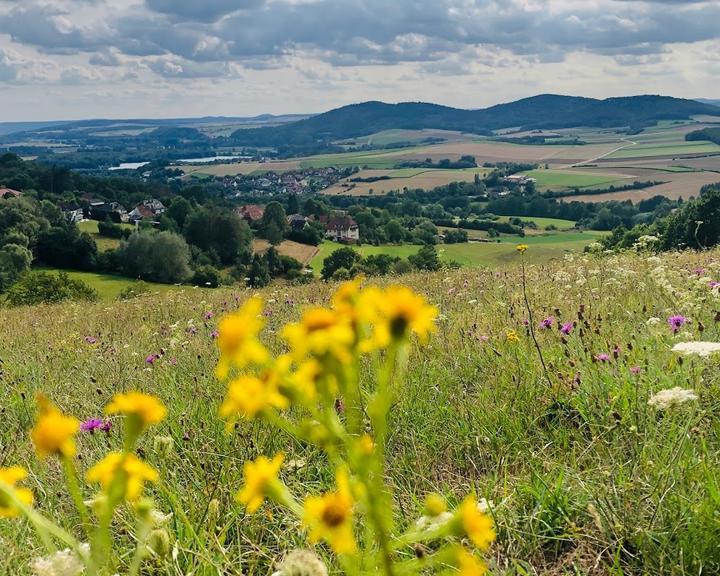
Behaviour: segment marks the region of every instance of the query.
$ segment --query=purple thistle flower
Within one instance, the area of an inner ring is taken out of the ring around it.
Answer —
[[[152,354],[147,357],[146,356],[145,362],[148,364],[153,365],[156,360],[160,358],[161,357],[157,354]]]
[[[688,319],[681,315],[675,315],[668,318],[668,323],[673,333],[677,333],[681,327],[687,323]]]
[[[169,360],[170,365],[174,365],[173,366],[177,365],[177,358],[174,357]]]
[[[84,432],[88,432],[92,433],[96,430],[102,428],[104,421],[100,418],[92,418],[85,421],[80,424],[80,430]]]
[[[716,281],[710,281],[709,284],[710,289],[714,289],[718,287],[720,287],[720,282]]]
[[[208,311],[203,315],[204,320],[209,320],[213,318],[214,317],[214,313],[212,311]]]
[[[525,327],[529,326],[529,321],[528,319],[524,319],[522,322]]]
[[[635,375],[639,374],[642,372],[642,368],[639,366],[634,366],[630,368],[630,372]]]
[[[540,323],[539,328],[544,329],[550,329],[553,325],[555,318],[551,316],[546,318]]]
[[[195,335],[198,331],[198,330],[195,326],[191,326],[186,329],[186,333],[190,334],[191,335]]]
[[[599,353],[594,356],[595,360],[601,362],[609,362],[610,360],[610,355],[606,353]]]
[[[574,326],[574,322],[566,322],[561,326],[560,330],[565,336],[570,335],[573,330]]]
[[[699,268],[694,269],[695,274],[699,275],[697,276],[701,276],[705,273],[705,269],[701,267],[697,267]]]
[[[88,344],[94,344],[98,341],[97,340],[95,337],[91,336],[85,336],[84,341]]]
[[[219,331],[216,329],[212,331],[210,335],[212,336],[210,337],[214,339],[217,338],[219,335]]]
[[[112,426],[112,422],[109,420],[104,420],[99,428],[99,429],[107,434],[111,431]]]

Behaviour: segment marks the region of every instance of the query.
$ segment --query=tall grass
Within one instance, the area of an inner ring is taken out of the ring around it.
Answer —
[[[527,254],[526,285],[537,340],[548,369],[545,375],[528,328],[519,261],[499,270],[470,269],[401,278],[440,308],[438,331],[426,347],[413,349],[404,387],[391,411],[388,474],[401,527],[413,523],[422,512],[422,497],[431,490],[443,493],[453,505],[469,491],[487,499],[499,536],[490,553],[490,568],[495,574],[712,574],[720,572],[720,416],[720,391],[717,358],[680,357],[670,350],[676,342],[692,340],[720,341],[717,311],[720,301],[708,282],[720,279],[719,253],[577,257],[547,265],[532,265],[532,247]],[[257,423],[239,423],[229,435],[216,412],[226,390],[212,374],[217,358],[213,337],[218,317],[246,299],[252,291],[187,291],[109,304],[70,304],[1,310],[0,387],[0,467],[18,463],[32,470],[26,485],[35,491],[36,506],[72,530],[80,530],[71,499],[61,488],[61,470],[54,463],[36,461],[28,434],[34,418],[34,394],[45,391],[66,412],[82,420],[98,415],[113,393],[137,388],[161,397],[171,414],[152,434],[173,439],[173,450],[150,434],[140,444],[141,455],[160,472],[165,489],[152,493],[161,510],[171,513],[172,553],[152,561],[148,574],[269,574],[286,551],[307,545],[300,525],[280,508],[267,504],[262,515],[248,516],[230,496],[241,486],[243,461],[284,450],[283,482],[298,492],[319,492],[332,485],[332,471],[320,452]],[[332,287],[321,284],[268,290],[266,343],[277,353],[283,350],[276,331],[309,304],[327,304]],[[25,522],[0,520],[0,574],[28,574],[30,560],[44,552]],[[78,463],[83,470],[121,440],[116,431],[81,436]],[[647,405],[652,394],[675,386],[695,391],[699,399],[664,410]],[[120,514],[112,526],[123,565],[130,563],[134,536],[129,516]],[[674,334],[665,319],[681,313],[691,321]],[[569,336],[558,331],[559,323],[575,323]],[[332,565],[332,554],[321,545],[316,550]],[[551,329],[539,328],[540,320],[553,316]],[[507,337],[510,330],[518,332],[519,342]]]

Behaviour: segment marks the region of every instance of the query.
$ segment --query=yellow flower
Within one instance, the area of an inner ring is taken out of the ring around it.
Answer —
[[[327,541],[335,552],[339,554],[352,554],[357,550],[353,532],[353,509],[354,501],[350,489],[349,481],[346,473],[341,471],[336,476],[337,490],[320,496],[311,496],[306,498],[304,505],[303,523],[309,528],[309,540],[314,543],[322,539]]]
[[[283,454],[278,454],[271,460],[264,456],[260,456],[253,462],[245,462],[243,472],[245,481],[244,485],[238,495],[238,500],[246,506],[248,513],[252,514],[256,512],[263,502],[269,491],[272,490],[273,484],[278,483],[278,473],[284,459]]]
[[[44,458],[50,455],[62,455],[69,458],[73,457],[76,452],[75,435],[78,431],[80,422],[75,418],[63,415],[44,395],[38,395],[38,403],[40,410],[40,415],[31,433],[31,437],[39,457]]]
[[[486,550],[495,539],[495,532],[492,519],[479,510],[477,503],[472,496],[468,496],[463,502],[459,509],[459,518],[463,534],[467,535],[474,544],[481,550]]]
[[[447,507],[445,499],[440,495],[436,493],[431,493],[426,496],[425,501],[425,510],[428,515],[432,517],[436,517],[442,514],[446,511]]]
[[[322,365],[316,360],[312,358],[299,365],[297,369],[289,378],[289,384],[294,397],[298,397],[301,402],[306,404],[314,399],[317,394],[317,385],[322,373]],[[336,393],[337,388],[336,383],[332,388],[332,394]]]
[[[156,470],[142,461],[132,454],[124,454],[117,452],[111,452],[104,459],[97,463],[87,471],[86,478],[88,482],[100,484],[103,490],[107,493],[112,490],[113,494],[109,494],[122,500],[135,501],[140,497],[143,491],[145,482],[156,482],[159,476]]]
[[[405,338],[411,333],[417,334],[421,341],[426,341],[429,334],[437,330],[434,321],[438,314],[438,310],[435,306],[428,304],[424,297],[403,286],[391,286],[384,291],[369,292],[376,308],[378,316],[373,339],[376,346],[381,348],[387,346],[391,340],[399,341]]]
[[[221,417],[229,418],[232,423],[237,415],[253,418],[260,412],[268,408],[273,407],[283,410],[289,406],[289,400],[279,391],[279,379],[277,373],[267,369],[260,377],[252,375],[244,375],[237,378],[230,383],[227,395],[219,410]]]
[[[516,250],[521,254],[525,254],[523,253],[528,249],[528,245],[524,244],[520,244],[516,246]]]
[[[456,557],[455,556],[456,566],[459,571],[459,576],[482,576],[487,573],[487,569],[486,565],[467,550],[461,546],[458,546],[455,551]]]
[[[160,422],[164,419],[167,413],[167,409],[156,397],[139,392],[117,393],[104,411],[108,414],[122,413],[130,417],[136,418],[141,429]]]
[[[508,342],[515,343],[519,342],[520,338],[515,330],[508,330],[506,334],[506,338]]]
[[[325,308],[312,308],[304,313],[301,322],[293,323],[286,325],[282,333],[283,338],[288,342],[295,358],[300,360],[311,354],[318,358],[323,359],[330,355],[342,363],[348,363],[351,359],[351,349],[355,342],[355,334],[349,318],[338,312]]]
[[[265,320],[260,316],[264,305],[261,298],[253,297],[244,303],[238,312],[223,317],[219,323],[218,330],[217,344],[221,355],[216,371],[218,378],[222,379],[226,378],[232,363],[242,368],[250,364],[264,364],[269,357],[269,353],[263,344],[258,340],[258,335],[265,325]]]
[[[27,477],[27,471],[18,465],[6,468],[0,468],[0,485],[6,490],[12,493],[14,498],[27,505],[31,504],[33,500],[33,494],[28,488],[16,487],[16,483]],[[18,515],[19,511],[9,497],[0,491],[0,517],[14,517]]]

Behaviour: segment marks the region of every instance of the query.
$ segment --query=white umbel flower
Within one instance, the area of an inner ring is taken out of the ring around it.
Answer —
[[[716,342],[700,341],[694,341],[692,342],[681,342],[674,345],[671,351],[687,355],[697,355],[703,357],[707,357],[716,352],[720,352],[720,343]]]
[[[453,514],[449,512],[445,511],[436,516],[430,516],[424,515],[417,519],[415,526],[418,531],[432,531],[439,528],[448,522],[453,519]]]
[[[294,550],[287,555],[281,563],[278,570],[272,576],[327,576],[328,572],[326,567],[322,560],[313,552],[309,550]]]
[[[79,576],[84,572],[85,568],[84,560],[73,550],[67,548],[48,556],[34,560],[31,565],[32,572],[34,576]],[[89,557],[89,544],[80,544],[80,555],[84,557]]]
[[[691,390],[683,389],[679,387],[675,387],[675,388],[663,390],[657,393],[650,398],[648,402],[649,405],[661,410],[667,409],[673,406],[679,405],[690,401],[697,400],[697,395]]]

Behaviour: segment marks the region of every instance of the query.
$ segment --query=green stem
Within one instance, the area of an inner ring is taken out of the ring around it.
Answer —
[[[79,515],[83,529],[87,537],[90,538],[90,521],[80,488],[75,467],[71,459],[63,456],[62,461],[68,490],[72,498]]]

